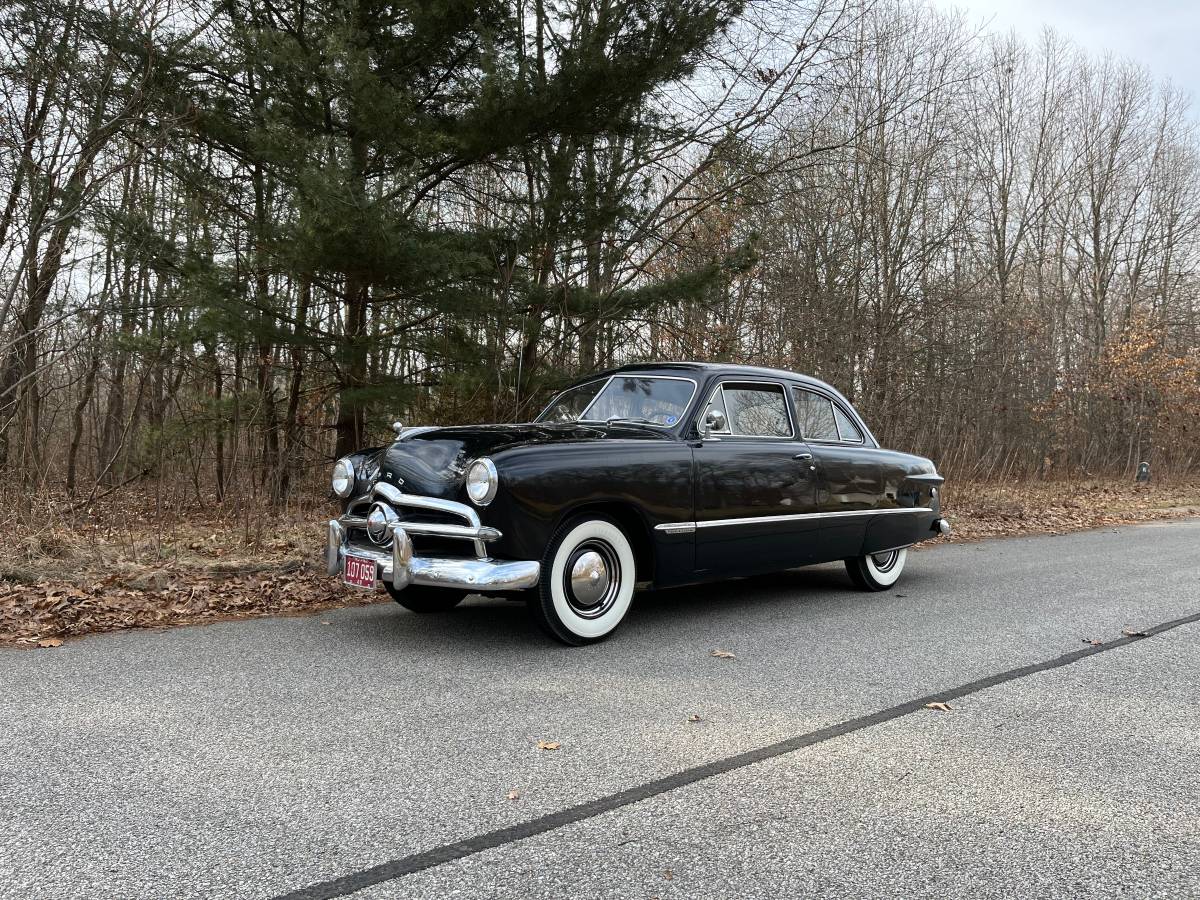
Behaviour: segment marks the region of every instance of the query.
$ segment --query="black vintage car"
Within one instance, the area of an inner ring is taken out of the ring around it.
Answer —
[[[608,637],[625,617],[636,588],[675,586],[844,559],[853,583],[866,590],[885,590],[898,581],[909,546],[950,528],[940,514],[939,486],[944,481],[928,458],[883,449],[844,396],[820,380],[783,371],[720,364],[668,363],[627,366],[586,379],[556,396],[536,420],[527,424],[405,429],[397,422],[392,445],[363,451],[337,461],[331,482],[343,513],[328,524],[328,572],[362,588],[384,587],[400,605],[419,613],[448,610],[472,593],[526,598],[533,616],[550,635],[571,645]]]

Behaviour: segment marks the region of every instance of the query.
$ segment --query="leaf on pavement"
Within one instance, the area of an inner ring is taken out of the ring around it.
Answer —
[[[952,711],[952,707],[947,702],[936,701],[925,704],[925,708],[932,710],[943,712],[947,712]]]
[[[511,789],[507,794],[507,799],[511,801],[516,801],[521,798],[521,794],[515,789]]]
[[[711,656],[722,659],[736,659],[735,654],[730,651],[722,649],[715,649],[711,652]]]
[[[47,638],[38,641],[37,646],[44,649],[55,648],[62,646],[63,642],[60,638]]]
[[[1086,644],[1097,646],[1103,645],[1104,642],[1102,640],[1096,639],[1083,638],[1082,641]]]
[[[687,722],[695,723],[703,721],[702,715],[697,714],[692,714],[688,716]]]
[[[548,750],[559,750],[561,746],[560,742],[555,741],[539,740],[537,744],[537,749],[545,751]]]
[[[1129,637],[1148,637],[1149,633],[1145,631],[1132,629],[1133,628],[1124,628],[1122,631],[1122,635]]]

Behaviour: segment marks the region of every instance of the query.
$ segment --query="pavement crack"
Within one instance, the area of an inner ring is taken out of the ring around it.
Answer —
[[[1126,627],[1121,636],[1101,644],[1091,644],[1054,658],[1009,669],[871,713],[681,771],[630,788],[518,824],[459,840],[279,895],[273,900],[331,900],[395,879],[552,831],[680,788],[922,711],[928,703],[954,700],[1007,683],[1066,666],[1147,639],[1179,627],[1200,621],[1200,611],[1188,615],[1139,630]]]

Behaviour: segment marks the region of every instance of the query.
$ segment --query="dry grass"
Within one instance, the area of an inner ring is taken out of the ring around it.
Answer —
[[[47,498],[33,506],[24,498],[26,513],[11,512],[5,523],[8,540],[0,549],[0,642],[34,647],[40,640],[134,627],[156,627],[289,613],[376,602],[385,595],[351,590],[324,574],[322,552],[328,507],[296,508],[263,516],[250,507],[229,509],[213,505],[165,509],[160,497],[130,494],[85,511],[74,511],[60,498]],[[1018,480],[1004,483],[948,483],[944,495],[945,511],[955,528],[949,540],[966,541],[1015,534],[1054,533],[1189,515],[1200,515],[1200,480],[1143,486],[1109,480],[1050,482]]]

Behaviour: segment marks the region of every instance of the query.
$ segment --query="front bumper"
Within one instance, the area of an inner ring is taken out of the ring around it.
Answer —
[[[389,485],[380,484],[372,490],[372,500],[384,500],[395,508],[433,510],[461,517],[464,524],[427,523],[410,521],[389,524],[390,546],[380,546],[364,541],[350,541],[349,528],[365,527],[365,519],[349,515],[329,521],[326,554],[327,571],[331,575],[341,575],[347,554],[375,561],[375,587],[387,584],[398,591],[411,584],[481,591],[515,591],[535,587],[540,576],[540,563],[536,561],[508,561],[491,559],[484,546],[501,536],[496,529],[483,526],[474,510],[464,504],[405,494]],[[411,533],[461,539],[470,542],[475,551],[475,558],[428,558],[415,556]]]

